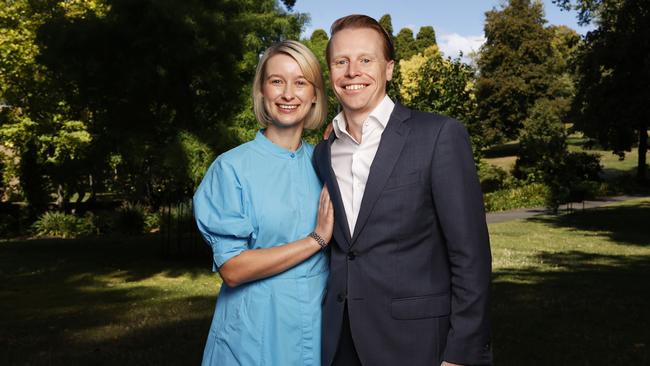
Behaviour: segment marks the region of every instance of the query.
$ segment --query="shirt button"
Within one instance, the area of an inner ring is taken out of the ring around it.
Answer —
[[[291,153],[290,156],[291,158],[295,158],[295,154],[293,153]]]

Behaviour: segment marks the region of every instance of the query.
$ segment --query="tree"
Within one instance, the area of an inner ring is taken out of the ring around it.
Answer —
[[[543,8],[541,1],[519,0],[510,0],[499,10],[494,9],[486,13],[485,32],[487,40],[481,49],[478,60],[479,76],[477,83],[477,94],[479,118],[484,125],[485,137],[489,144],[516,138],[524,120],[528,115],[529,110],[537,99],[547,96],[555,76],[552,71],[553,50],[551,42],[553,34],[550,30],[544,27],[545,22]]]
[[[426,49],[433,45],[437,45],[436,37],[434,29],[432,26],[422,26],[418,32],[416,36],[415,45],[417,52],[422,52]]]
[[[38,29],[55,17],[81,17],[92,13],[101,14],[106,10],[100,1],[68,2],[46,1],[37,2],[27,1],[13,1],[0,8],[0,50],[0,95],[7,105],[0,115],[0,136],[2,136],[3,154],[7,169],[3,178],[8,181],[18,181],[24,198],[29,203],[33,215],[43,209],[48,202],[49,193],[54,189],[58,196],[57,202],[63,207],[66,187],[78,187],[87,177],[91,163],[84,164],[91,138],[87,130],[88,120],[75,115],[70,109],[61,90],[56,84],[49,69],[40,63],[38,59],[41,50],[36,41]]]
[[[551,41],[553,52],[552,60],[551,64],[552,72],[556,77],[551,83],[549,87],[548,98],[554,100],[554,105],[557,110],[557,114],[564,123],[569,122],[570,118],[571,105],[575,94],[575,86],[576,82],[575,65],[576,55],[581,39],[580,35],[574,30],[566,26],[551,26],[548,28],[553,34]]]
[[[39,1],[17,0],[0,9],[1,45],[0,59],[1,97],[11,106],[11,113],[2,113],[3,142],[10,141],[19,154],[29,154],[20,166],[36,166],[32,171],[41,173],[41,179],[22,180],[22,184],[45,181],[43,189],[51,191],[58,186],[68,191],[78,184],[57,184],[58,177],[80,176],[103,175],[104,181],[120,193],[157,205],[165,191],[186,195],[193,190],[196,156],[211,160],[215,154],[237,143],[230,129],[238,112],[249,98],[249,87],[260,52],[274,42],[288,38],[297,38],[307,17],[303,14],[289,14],[274,0],[221,0],[209,2],[194,0],[181,2],[169,0]],[[63,174],[62,163],[71,174]],[[205,154],[206,145],[213,154]],[[290,7],[294,1],[285,1]]]
[[[417,50],[414,37],[413,32],[410,28],[402,28],[399,32],[395,38],[394,42],[395,52],[395,57],[396,61],[404,59],[408,59],[417,53]]]
[[[393,30],[392,21],[390,14],[384,14],[379,20],[379,24],[384,28],[390,37],[394,40]]]
[[[638,150],[637,179],[641,181],[647,181],[648,128],[650,127],[650,113],[647,104],[650,99],[650,55],[650,5],[647,1],[637,0],[593,0],[579,2],[576,6],[579,10],[579,18],[584,24],[596,20],[597,29],[588,33],[580,50],[578,60],[578,79],[576,95],[573,105],[573,111],[576,127],[590,137],[595,138],[605,147],[624,158],[625,152],[636,146]],[[572,5],[571,1],[556,1],[566,7]]]
[[[456,118],[463,122],[470,132],[474,149],[476,162],[480,161],[480,151],[482,147],[476,116],[476,99],[474,93],[475,72],[469,65],[465,64],[459,59],[443,58],[437,45],[432,45],[423,52],[416,54],[407,60],[399,60],[399,66],[401,74],[399,85],[400,100],[407,106],[414,109],[446,115]]]

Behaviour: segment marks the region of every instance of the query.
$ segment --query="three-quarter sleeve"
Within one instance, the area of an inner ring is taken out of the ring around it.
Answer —
[[[229,164],[218,158],[210,167],[194,195],[193,199],[194,215],[198,228],[206,242],[212,247],[213,255],[213,271],[217,271],[226,261],[247,249],[253,228],[246,205],[246,200],[240,179],[235,169]]]

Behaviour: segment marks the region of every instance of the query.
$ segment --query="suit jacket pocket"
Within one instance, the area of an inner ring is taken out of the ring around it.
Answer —
[[[446,293],[445,294],[418,296],[419,297],[398,298],[392,299],[390,309],[391,315],[394,319],[403,320],[421,319],[428,318],[447,316],[451,313],[450,294]]]
[[[419,182],[420,178],[420,174],[419,170],[414,172],[410,173],[404,175],[390,176],[386,183],[384,190],[390,190],[399,188],[413,184]]]

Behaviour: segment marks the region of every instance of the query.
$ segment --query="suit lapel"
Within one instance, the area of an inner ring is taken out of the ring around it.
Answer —
[[[321,172],[327,172],[325,179],[337,218],[335,221],[335,227],[334,234],[337,240],[336,241],[341,244],[342,249],[346,249],[350,245],[351,241],[350,231],[337,179],[331,163],[331,147],[336,138],[335,133],[332,132],[326,144],[326,153],[325,159],[321,159],[322,164],[319,168]]]
[[[381,193],[398,159],[406,141],[410,128],[403,122],[409,118],[411,113],[410,110],[404,107],[400,103],[395,103],[394,109],[383,133],[381,139],[378,149],[371,166],[355,227],[354,234],[349,245],[354,245],[359,235],[366,223],[374,205]]]

